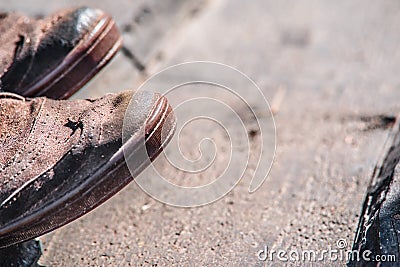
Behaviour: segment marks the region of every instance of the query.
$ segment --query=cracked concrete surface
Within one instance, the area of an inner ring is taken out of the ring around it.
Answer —
[[[400,111],[398,87],[400,83],[398,72],[400,61],[397,45],[400,35],[396,27],[400,22],[400,4],[394,0],[382,2],[354,0],[343,2],[321,1],[268,1],[258,0],[251,3],[237,0],[181,1],[95,1],[74,1],[73,5],[89,5],[105,9],[114,16],[124,36],[126,49],[146,68],[141,70],[126,55],[119,53],[114,61],[74,97],[95,97],[106,93],[130,88],[135,89],[150,75],[172,64],[195,60],[207,60],[220,62],[236,67],[251,77],[270,101],[285,87],[285,94],[275,114],[278,141],[275,162],[267,180],[257,192],[249,194],[247,190],[249,174],[223,199],[210,205],[191,209],[175,208],[157,202],[144,193],[133,183],[99,208],[75,222],[43,237],[44,253],[41,262],[50,266],[134,266],[138,265],[233,266],[282,266],[282,261],[266,262],[258,260],[257,252],[267,246],[272,249],[321,250],[336,246],[338,239],[345,239],[349,250],[354,237],[363,198],[373,169],[388,133],[388,128],[384,122],[362,118],[393,117]],[[3,10],[17,10],[34,15],[43,15],[62,7],[71,6],[69,1],[40,1],[0,3]],[[345,260],[330,261],[326,259],[319,262],[296,262],[292,266],[344,266]],[[188,140],[194,132],[188,132],[180,138]],[[257,146],[259,139],[254,137],[252,145]]]

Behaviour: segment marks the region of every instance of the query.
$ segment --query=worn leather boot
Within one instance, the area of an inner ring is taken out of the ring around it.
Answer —
[[[84,7],[64,10],[43,19],[38,20],[16,13],[0,13],[0,91],[6,91],[29,97],[40,96],[45,96],[55,99],[66,99],[78,90],[108,63],[122,45],[122,40],[118,30],[112,18],[101,10]]]
[[[109,94],[97,100],[54,100],[43,97],[28,99],[9,93],[0,93],[0,249],[39,236],[66,224],[87,213],[119,191],[146,167],[162,150],[173,134],[175,121],[171,108],[164,97],[148,92],[136,92],[129,91],[118,94]],[[131,173],[127,166],[127,160],[130,166]],[[121,137],[124,128],[124,138]]]

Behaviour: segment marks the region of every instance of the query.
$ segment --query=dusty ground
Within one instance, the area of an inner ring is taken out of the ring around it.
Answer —
[[[249,172],[237,187],[223,199],[210,205],[192,209],[176,208],[159,203],[145,194],[133,183],[105,204],[79,220],[42,238],[44,245],[44,254],[41,262],[50,266],[125,266],[148,265],[231,266],[256,265],[280,266],[286,264],[280,261],[266,262],[258,260],[257,252],[267,246],[271,249],[323,250],[335,246],[338,239],[344,239],[350,248],[355,232],[362,200],[373,168],[388,132],[387,118],[399,113],[400,55],[396,46],[399,40],[400,6],[399,1],[267,1],[259,0],[248,3],[239,0],[167,1],[88,1],[74,1],[73,5],[88,5],[105,9],[114,16],[125,38],[126,51],[118,55],[114,61],[75,97],[92,97],[129,88],[135,89],[150,75],[172,64],[196,60],[211,60],[234,66],[251,77],[259,86],[269,101],[285,93],[276,113],[277,143],[276,159],[268,179],[255,194],[247,193]],[[2,10],[17,10],[34,15],[42,15],[70,5],[69,1],[5,1],[0,4]],[[326,261],[297,263],[293,265],[340,266],[346,264],[343,258],[333,262]],[[190,147],[191,132],[182,135],[183,143]],[[256,147],[259,141],[257,137],[250,139]]]

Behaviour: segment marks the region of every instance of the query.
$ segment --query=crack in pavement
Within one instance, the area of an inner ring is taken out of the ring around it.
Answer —
[[[122,46],[121,51],[122,53],[133,65],[140,73],[146,73],[146,66],[140,61],[130,49],[125,46]]]

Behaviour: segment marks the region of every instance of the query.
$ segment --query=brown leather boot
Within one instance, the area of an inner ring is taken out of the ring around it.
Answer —
[[[160,152],[173,133],[175,121],[171,108],[164,97],[148,92],[133,93],[129,91],[118,94],[109,94],[97,100],[52,100],[44,97],[28,99],[9,93],[0,93],[0,248],[34,238],[66,224],[85,214],[112,196],[132,180],[132,176],[138,175]],[[126,161],[130,160],[130,167],[135,166],[134,174],[129,172]],[[124,133],[126,138],[122,139],[123,123],[125,119]],[[127,108],[132,99],[132,104]]]
[[[114,22],[110,16],[99,10],[85,7],[74,9],[64,10],[43,19],[38,20],[16,13],[0,13],[0,91],[6,91],[29,97],[40,96],[45,96],[55,99],[66,99],[78,90],[108,63],[122,45],[122,39]]]

